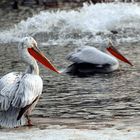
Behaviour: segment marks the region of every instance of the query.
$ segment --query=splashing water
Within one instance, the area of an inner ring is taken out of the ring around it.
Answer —
[[[26,21],[22,21],[13,28],[9,30],[7,30],[1,31],[0,36],[0,43],[16,42],[20,41],[21,36],[22,37],[31,35],[34,36],[40,33],[43,33],[44,39],[45,40],[49,43],[55,42],[56,43],[69,43],[69,42],[81,44],[79,43],[84,42],[95,42],[99,42],[111,36],[111,32],[109,31],[114,30],[119,31],[120,34],[118,39],[124,39],[128,41],[136,40],[134,41],[136,41],[140,39],[140,25],[139,27],[140,19],[140,7],[138,4],[126,3],[110,3],[106,4],[102,3],[102,4],[91,5],[85,4],[82,8],[75,10],[70,10],[68,11],[64,10],[60,11],[60,10],[52,12],[48,11],[44,11],[39,13],[39,14],[27,19]],[[124,32],[128,34],[124,35]]]

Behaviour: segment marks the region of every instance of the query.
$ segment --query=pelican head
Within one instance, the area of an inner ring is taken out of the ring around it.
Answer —
[[[37,43],[33,37],[24,37],[21,41],[21,45],[18,46],[21,47],[23,49],[27,49],[32,47],[37,46]]]
[[[37,43],[34,38],[30,37],[24,37],[19,44],[19,54],[22,60],[30,65],[35,65],[36,63],[36,61],[34,60],[36,60],[42,64],[46,67],[53,71],[57,73],[60,73],[53,65],[45,56],[39,49],[37,46]]]

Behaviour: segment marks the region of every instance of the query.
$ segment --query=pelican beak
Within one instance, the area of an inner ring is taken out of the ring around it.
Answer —
[[[54,65],[53,67],[53,65],[45,56],[36,46],[35,44],[34,47],[28,48],[28,51],[31,56],[32,56],[42,64],[51,70],[55,72],[60,74],[60,73],[55,67]]]
[[[119,52],[113,45],[111,41],[110,40],[107,48],[106,48],[108,51],[109,52],[114,56],[120,60],[124,62],[129,64],[129,65],[133,66],[133,64]]]

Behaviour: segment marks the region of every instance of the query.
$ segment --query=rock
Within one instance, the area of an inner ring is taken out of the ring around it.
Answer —
[[[12,3],[12,8],[15,9],[19,9],[18,4],[18,0],[15,0],[13,4]]]

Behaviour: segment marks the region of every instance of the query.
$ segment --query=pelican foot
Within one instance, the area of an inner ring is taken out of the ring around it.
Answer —
[[[30,127],[35,126],[33,125],[31,120],[28,120],[27,125],[28,126]]]

